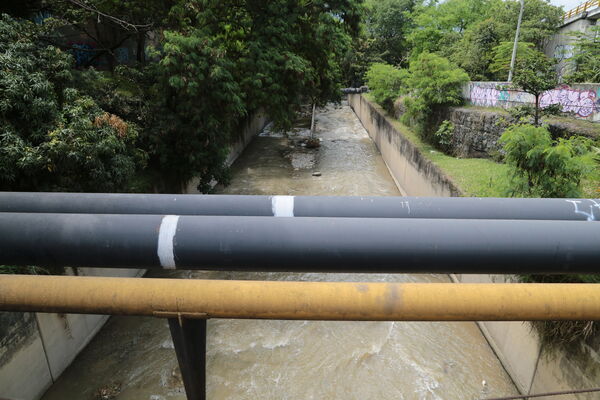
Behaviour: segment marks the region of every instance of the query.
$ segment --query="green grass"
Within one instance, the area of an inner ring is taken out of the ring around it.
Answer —
[[[488,159],[474,158],[457,158],[443,153],[421,139],[419,135],[408,127],[392,117],[375,102],[368,92],[364,96],[382,113],[388,117],[394,127],[420,150],[424,157],[431,161],[436,165],[450,178],[466,197],[506,197],[509,186],[509,167],[505,164]],[[582,182],[583,198],[600,198],[600,168],[598,168]],[[502,109],[467,106],[468,108],[489,111],[499,111],[506,114],[506,110]],[[580,123],[593,124],[588,121],[576,121]]]
[[[424,157],[436,164],[460,189],[464,196],[473,197],[503,197],[507,188],[508,182],[508,166],[489,159],[475,158],[457,158],[443,153],[421,139],[418,135],[399,121],[393,120],[394,127],[412,142],[420,150]]]
[[[375,103],[369,93],[364,96],[391,120],[393,126],[416,146],[420,150],[424,157],[436,164],[455,184],[461,191],[465,197],[504,197],[508,182],[508,167],[504,164],[499,163],[489,159],[475,158],[458,158],[447,155],[436,149],[428,143],[423,141],[417,134],[408,127],[392,117],[379,106]]]

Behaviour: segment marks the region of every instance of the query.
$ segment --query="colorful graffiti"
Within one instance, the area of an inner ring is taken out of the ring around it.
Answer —
[[[543,108],[553,104],[560,104],[563,112],[572,113],[581,118],[587,118],[591,117],[595,121],[600,120],[600,90],[599,85],[588,85],[581,89],[572,88],[566,85],[546,92],[540,97],[540,106]],[[467,93],[465,91],[466,98],[474,105],[486,107],[500,107],[507,108],[523,104],[534,104],[535,98],[531,95],[521,91],[508,88],[509,83],[503,82],[470,82]]]
[[[597,93],[593,90],[581,90],[573,89],[565,85],[564,86],[545,92],[540,99],[540,107],[544,108],[553,104],[560,104],[563,112],[570,112],[578,115],[584,118],[588,117],[597,112],[600,111],[600,103],[597,98]]]
[[[496,106],[498,102],[507,101],[509,97],[508,90],[503,89],[501,85],[494,83],[484,83],[474,82],[470,84],[470,100],[472,104],[480,106],[489,107]]]

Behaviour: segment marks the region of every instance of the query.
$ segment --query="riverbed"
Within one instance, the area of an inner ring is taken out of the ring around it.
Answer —
[[[209,320],[207,342],[207,399],[372,399],[459,400],[514,395],[518,392],[474,322],[331,322],[309,321]],[[301,124],[286,134],[267,129],[252,142],[233,166],[231,185],[217,190],[225,194],[295,195],[354,195],[399,196],[400,192],[391,177],[377,149],[350,108],[343,105],[329,105],[319,110],[316,120],[316,139],[321,144],[317,150],[303,145],[310,132]],[[119,400],[174,400],[186,398],[166,320],[134,317],[113,317],[44,396],[43,400],[97,399],[102,392]],[[380,274],[265,273],[176,271],[171,273],[157,272],[148,275],[175,278],[338,281],[450,282],[446,275]]]

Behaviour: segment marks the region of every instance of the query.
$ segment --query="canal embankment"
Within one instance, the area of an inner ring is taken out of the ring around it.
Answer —
[[[523,395],[544,392],[597,387],[600,380],[600,354],[597,349],[582,342],[580,351],[572,353],[543,345],[529,322],[489,322],[478,322],[479,327],[513,381]],[[380,107],[361,94],[348,94],[348,101],[371,137],[377,145],[394,179],[410,190],[409,195],[418,196],[454,196],[469,193],[459,186],[432,158],[441,160],[441,165],[449,165],[443,161],[451,156],[436,154],[435,150],[419,142],[418,138],[390,116]],[[516,281],[509,275],[459,274],[451,276],[454,282],[475,283],[499,283]],[[463,159],[451,162],[459,163],[468,168],[470,162],[486,164],[495,162],[485,159]],[[579,394],[564,397],[571,399],[592,399],[595,394]],[[424,154],[424,148],[435,154]]]

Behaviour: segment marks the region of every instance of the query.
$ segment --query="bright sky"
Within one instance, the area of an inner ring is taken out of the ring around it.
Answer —
[[[564,10],[567,11],[578,6],[578,5],[583,3],[586,1],[584,0],[551,0],[550,2],[554,5],[559,6],[563,6]]]

